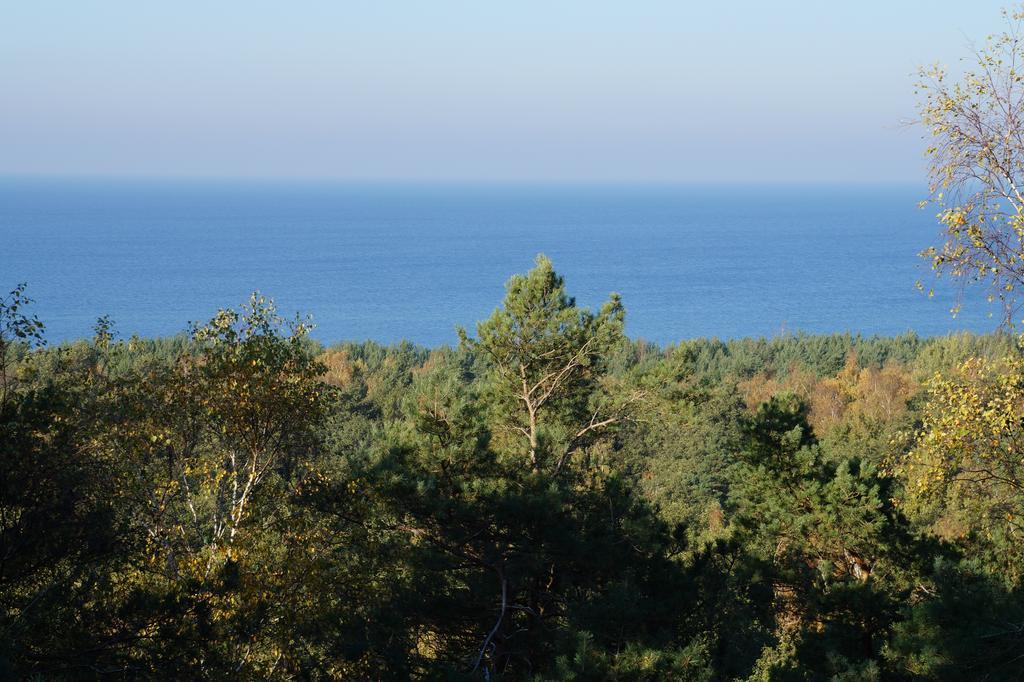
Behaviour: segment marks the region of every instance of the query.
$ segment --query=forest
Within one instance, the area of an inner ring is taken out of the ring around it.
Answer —
[[[428,680],[747,680],[752,681],[1023,680],[1024,674],[1024,348],[1019,332],[1024,266],[1024,77],[1024,8],[1006,13],[1008,28],[978,48],[975,67],[954,78],[938,67],[921,71],[919,124],[929,140],[929,200],[941,226],[942,242],[922,253],[937,275],[962,286],[983,286],[1005,315],[999,333],[934,337],[787,334],[768,339],[691,339],[664,347],[626,336],[624,302],[614,294],[596,311],[578,305],[550,260],[540,255],[531,271],[510,277],[498,308],[450,347],[317,342],[308,317],[286,317],[261,293],[169,338],[122,338],[110,317],[98,318],[92,338],[49,345],[24,284],[0,298],[0,678],[39,680],[123,679]]]
[[[786,335],[771,339],[691,340],[663,348],[624,336],[624,304],[614,295],[595,313],[577,305],[549,260],[540,256],[532,271],[510,278],[502,305],[452,347],[350,343],[325,347],[310,338],[308,321],[284,318],[260,295],[172,338],[118,338],[109,318],[98,319],[92,339],[50,346],[21,285],[0,306],[0,674],[20,679],[492,679],[741,680],[1020,679],[1024,674],[1024,561],[1020,522],[1024,515],[1024,354],[1014,334],[880,337]]]

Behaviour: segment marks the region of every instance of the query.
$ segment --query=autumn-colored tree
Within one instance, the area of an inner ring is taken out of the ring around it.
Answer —
[[[289,663],[284,636],[279,634],[291,611],[288,600],[270,599],[271,594],[294,594],[285,588],[308,548],[299,525],[288,521],[287,501],[312,472],[331,388],[318,379],[324,370],[307,343],[307,326],[301,321],[286,325],[270,302],[256,293],[242,310],[221,310],[208,324],[192,327],[190,350],[167,363],[151,363],[120,376],[106,378],[105,426],[94,443],[110,460],[122,463],[112,491],[126,515],[126,536],[139,550],[131,568],[118,571],[119,595],[128,605],[150,599],[167,607],[150,606],[149,618],[158,618],[160,636],[133,650],[130,658],[157,660],[176,674],[206,676],[229,670],[263,674]],[[109,624],[111,638],[127,636],[133,629],[158,627],[149,620],[128,618]],[[112,344],[108,338],[101,349],[111,356],[128,351],[124,342]]]
[[[931,519],[936,531],[950,538],[973,537],[990,546],[995,543],[1002,568],[1008,578],[1017,579],[1022,576],[1020,546],[1024,513],[1024,362],[1019,359],[996,361],[971,359],[948,376],[938,375],[928,382],[928,401],[924,408],[923,423],[910,452],[895,463],[895,470],[906,480],[906,501],[910,508]]]
[[[920,122],[927,132],[931,199],[940,209],[939,219],[944,229],[945,242],[923,252],[938,275],[950,275],[962,284],[976,282],[988,285],[990,300],[998,299],[1003,304],[1005,321],[1011,322],[1018,307],[1017,289],[1024,283],[1024,139],[1024,84],[1020,70],[1024,67],[1024,37],[1021,33],[1024,10],[1005,10],[1006,30],[990,37],[974,53],[974,68],[952,78],[941,65],[923,69],[918,87]]]

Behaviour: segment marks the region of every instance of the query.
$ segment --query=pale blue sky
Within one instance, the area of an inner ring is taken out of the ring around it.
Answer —
[[[183,1],[0,0],[0,173],[434,180],[615,182],[918,181],[924,173],[919,132],[898,125],[914,113],[913,74],[917,65],[938,60],[956,63],[970,38],[978,40],[1001,27],[999,0],[900,0],[732,2],[557,0],[476,1]]]

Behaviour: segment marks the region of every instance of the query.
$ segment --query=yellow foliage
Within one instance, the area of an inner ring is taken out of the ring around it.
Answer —
[[[834,376],[820,379],[809,371],[794,367],[782,379],[760,374],[740,382],[738,387],[748,407],[752,409],[778,393],[791,392],[805,400],[809,407],[808,420],[817,435],[822,436],[853,417],[874,423],[889,423],[906,411],[908,401],[919,391],[919,386],[908,371],[898,366],[859,368],[856,353],[850,352],[847,357],[843,369]]]
[[[1015,520],[1024,512],[1024,459],[1021,455],[1024,444],[1024,359],[1010,358],[996,362],[975,358],[965,362],[950,376],[937,375],[927,382],[929,398],[925,408],[922,428],[914,437],[913,448],[891,467],[905,482],[907,503],[913,509],[936,508],[966,515],[966,523],[975,528],[998,528],[1011,536],[1018,536],[1020,529]],[[943,527],[963,525],[943,517],[939,522]]]
[[[356,377],[358,369],[355,364],[349,357],[348,352],[343,349],[327,349],[317,358],[326,368],[323,378],[324,383],[341,388],[346,388]]]

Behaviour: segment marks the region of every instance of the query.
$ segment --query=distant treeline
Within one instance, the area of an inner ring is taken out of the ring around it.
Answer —
[[[622,303],[615,295],[596,313],[577,307],[548,260],[540,257],[536,269],[509,281],[503,305],[452,348],[349,343],[323,347],[259,295],[172,339],[118,339],[109,319],[99,320],[94,338],[50,347],[21,286],[0,302],[0,677],[47,679],[367,679],[872,680],[1024,678],[1024,542],[1024,357],[1014,334],[885,337],[789,335],[771,339],[694,340],[663,348],[624,336]]]

